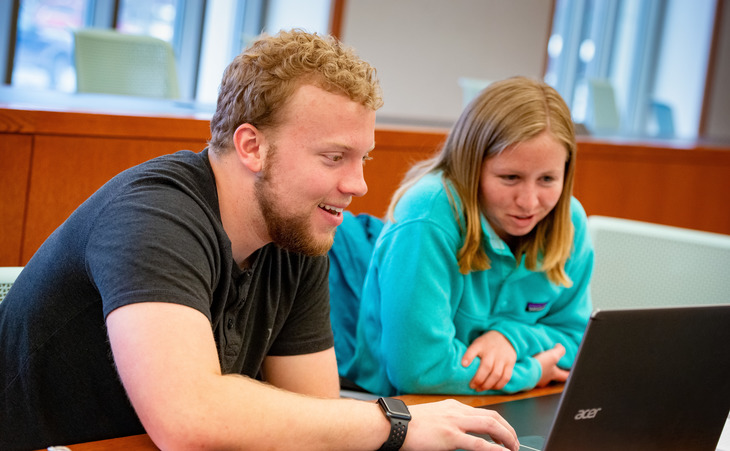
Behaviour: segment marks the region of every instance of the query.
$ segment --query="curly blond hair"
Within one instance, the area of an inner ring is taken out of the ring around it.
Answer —
[[[290,31],[282,31],[273,36],[263,35],[233,60],[224,73],[219,91],[216,111],[211,120],[211,137],[209,144],[215,152],[225,152],[232,147],[233,134],[240,124],[248,123],[260,129],[275,128],[280,122],[279,112],[300,84],[309,83],[331,92],[344,94],[352,100],[376,111],[383,104],[381,88],[374,68],[355,54],[353,50],[330,36],[324,36],[295,29]]]

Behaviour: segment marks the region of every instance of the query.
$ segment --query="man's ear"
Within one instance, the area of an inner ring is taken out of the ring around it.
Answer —
[[[233,139],[235,150],[239,160],[250,170],[257,173],[261,171],[264,153],[262,148],[264,144],[264,136],[257,128],[250,124],[244,123],[238,127],[234,133]]]

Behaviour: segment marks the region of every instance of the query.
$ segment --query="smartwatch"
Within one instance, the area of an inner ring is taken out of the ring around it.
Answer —
[[[408,424],[411,419],[410,413],[405,403],[399,399],[389,398],[379,398],[377,402],[391,423],[391,428],[389,436],[387,440],[378,451],[396,451],[401,448],[405,440]]]

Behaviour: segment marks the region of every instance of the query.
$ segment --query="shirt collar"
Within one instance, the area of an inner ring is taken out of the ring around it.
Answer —
[[[513,256],[512,252],[504,240],[498,236],[484,215],[480,215],[481,225],[485,240],[486,245],[490,247],[496,254]]]

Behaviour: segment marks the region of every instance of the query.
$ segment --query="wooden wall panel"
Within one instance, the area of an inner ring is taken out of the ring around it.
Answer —
[[[0,108],[0,206],[3,220],[0,224],[0,265],[24,265],[44,240],[72,211],[105,182],[122,170],[156,156],[184,149],[200,151],[210,134],[207,120],[186,117],[121,116],[72,112],[21,110]],[[579,142],[575,195],[580,199],[589,215],[607,215],[721,233],[730,234],[730,148],[679,147],[658,143],[606,142],[583,137]],[[412,164],[429,157],[439,149],[448,131],[444,129],[378,127],[375,132],[376,147],[364,170],[369,189],[367,195],[353,200],[349,211],[384,216],[393,193]]]
[[[181,139],[205,140],[210,136],[209,121],[190,117],[100,114],[70,111],[53,111],[3,108],[0,103],[0,133],[10,133],[34,135],[114,137],[123,138],[143,138],[152,140]]]
[[[730,151],[723,149],[643,147],[634,145],[623,145],[595,142],[579,142],[578,161],[574,193],[584,206],[589,215],[604,215],[644,221],[721,233],[730,234]]]
[[[26,231],[22,248],[22,261],[27,262],[46,238],[86,199],[106,182],[121,171],[155,157],[183,149],[199,151],[205,147],[205,140],[194,141],[156,140],[62,136],[40,136],[36,138],[27,207]]]
[[[32,137],[19,135],[0,135],[0,266],[16,266],[21,265],[21,248],[25,211],[32,147]]]

